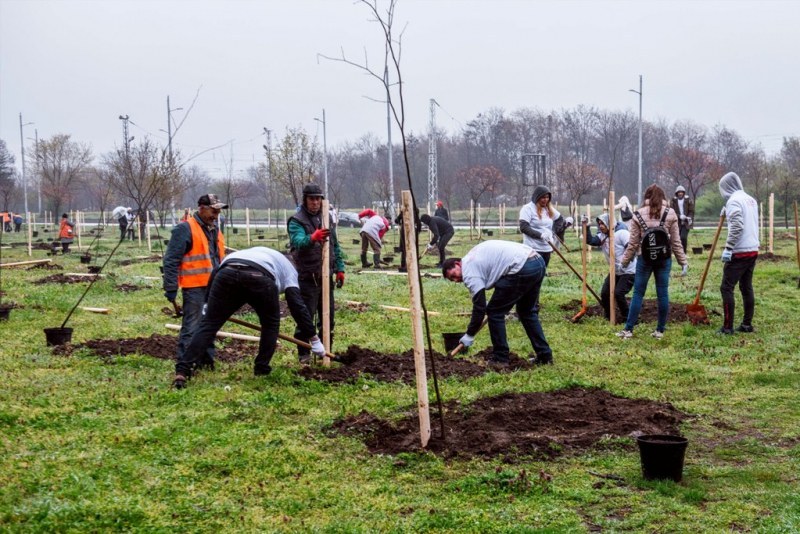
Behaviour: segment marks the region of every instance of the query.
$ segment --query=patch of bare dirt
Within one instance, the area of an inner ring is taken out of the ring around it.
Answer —
[[[137,258],[121,260],[116,263],[121,266],[125,266],[133,264],[144,263],[159,263],[162,261],[162,257],[159,255],[152,255],[146,258]]]
[[[658,312],[656,300],[646,299],[643,304],[639,318],[639,323],[653,322],[657,321]],[[686,304],[670,302],[669,322],[688,322],[689,318],[686,309]],[[581,308],[581,301],[576,299],[560,306],[561,310],[570,311],[571,314],[565,317],[570,320]],[[596,303],[587,307],[587,312],[584,316],[591,317],[596,316],[603,317],[603,310],[601,306]],[[622,324],[626,322],[626,317],[621,315],[618,307],[616,317],[616,324]],[[708,315],[719,315],[719,312],[707,308]]]
[[[787,256],[778,255],[770,252],[766,252],[764,253],[759,253],[758,257],[758,261],[762,261],[775,262],[785,261],[791,259]]]
[[[64,356],[69,356],[76,350],[82,348],[90,349],[96,356],[101,357],[124,356],[134,354],[148,355],[158,359],[175,360],[178,340],[177,336],[153,334],[149,337],[145,337],[121,339],[101,339],[89,340],[83,343],[62,345],[53,348],[53,354]],[[257,350],[257,343],[231,339],[222,344],[217,342],[216,361],[229,362],[235,362],[255,357]]]
[[[415,382],[415,367],[413,349],[400,354],[383,354],[352,344],[346,352],[336,355],[343,365],[327,367],[303,367],[299,374],[305,378],[336,383],[345,383],[354,382],[363,375],[377,381],[386,382],[398,381],[410,384]],[[434,351],[436,371],[439,378],[454,376],[469,378],[482,375],[493,370],[497,372],[508,372],[532,367],[532,364],[512,353],[510,357],[510,365],[501,367],[491,367],[486,363],[493,353],[490,347],[477,353],[469,359],[452,357]],[[431,367],[429,361],[427,367],[430,373]]]
[[[564,454],[574,454],[596,447],[601,440],[611,437],[631,437],[643,434],[679,434],[679,424],[690,416],[668,404],[645,399],[627,399],[600,389],[575,387],[556,391],[518,394],[512,393],[481,399],[466,405],[453,401],[446,403],[444,409],[446,440],[439,435],[438,416],[431,415],[434,431],[426,450],[445,457],[480,458],[500,457],[510,462],[521,457],[551,458]],[[372,454],[393,454],[405,452],[421,452],[418,416],[414,408],[400,420],[392,422],[381,419],[365,411],[336,421],[330,428],[331,433],[360,437]]]
[[[66,284],[90,282],[97,277],[93,276],[75,276],[59,274],[55,274],[35,281],[31,282],[36,285],[40,285],[49,283]]]
[[[123,283],[115,286],[115,290],[120,292],[127,293],[140,290],[149,287],[145,286],[139,286],[131,284]]]
[[[27,271],[36,270],[46,270],[50,271],[55,270],[62,270],[65,268],[60,265],[52,263],[41,263],[29,267],[26,269]]]

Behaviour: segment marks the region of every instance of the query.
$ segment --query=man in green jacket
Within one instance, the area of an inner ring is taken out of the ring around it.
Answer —
[[[325,229],[322,224],[322,202],[324,195],[318,184],[310,183],[303,188],[303,199],[301,207],[288,221],[287,226],[290,242],[291,252],[298,274],[300,290],[304,303],[309,311],[321,337],[322,337],[322,276],[335,276],[336,287],[342,287],[345,278],[343,256],[333,224],[332,218]],[[322,274],[322,244],[330,238],[330,260],[331,272]],[[333,343],[334,319],[334,301],[333,292],[334,282],[332,278],[330,286],[330,319],[331,343]],[[299,362],[307,365],[311,360],[310,350],[298,347]],[[327,347],[328,351],[332,351],[332,347]]]

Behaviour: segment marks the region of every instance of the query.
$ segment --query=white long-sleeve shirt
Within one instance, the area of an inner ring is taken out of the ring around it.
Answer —
[[[532,229],[539,231],[544,230],[553,231],[553,222],[561,216],[557,210],[553,209],[554,212],[551,218],[547,209],[543,207],[541,217],[537,212],[537,206],[535,202],[529,202],[522,207],[520,211],[519,220],[524,221],[529,223]],[[542,239],[536,238],[523,234],[523,244],[530,247],[538,252],[552,252],[552,247]]]
[[[462,280],[473,298],[482,289],[492,289],[501,277],[519,272],[535,250],[526,245],[502,240],[489,240],[479,244],[470,250],[461,260]]]

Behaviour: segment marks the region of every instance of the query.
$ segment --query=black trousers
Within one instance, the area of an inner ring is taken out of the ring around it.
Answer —
[[[262,328],[257,356],[255,360],[255,371],[266,375],[271,369],[269,364],[274,353],[280,325],[279,295],[275,281],[269,276],[255,268],[246,268],[222,267],[215,275],[209,292],[206,311],[194,332],[183,355],[176,364],[176,373],[188,377],[204,356],[215,335],[231,315],[247,302],[256,310]]]
[[[312,321],[319,336],[322,340],[322,316],[323,310],[322,306],[323,302],[322,295],[322,282],[318,275],[311,277],[304,277],[299,280],[299,285],[302,299],[311,316]],[[331,276],[330,289],[330,319],[331,345],[333,345],[333,335],[335,322],[334,317],[334,280]],[[309,357],[311,353],[309,349],[298,346],[298,356],[302,359]],[[301,338],[302,333],[299,325],[295,331],[295,338]],[[331,346],[327,350],[332,351]]]
[[[684,252],[684,253],[688,253],[688,249],[687,245],[688,241],[689,225],[680,224],[679,227],[679,233],[680,239]]]
[[[437,242],[439,253],[440,258],[439,262],[440,266],[445,260],[445,252],[446,246],[453,237],[454,235],[454,231],[450,231],[442,234],[439,238]]]
[[[723,305],[724,318],[723,327],[729,329],[733,328],[735,304],[734,289],[737,283],[742,295],[744,314],[741,324],[747,326],[752,326],[755,300],[752,282],[757,256],[745,258],[734,257],[724,265],[722,281],[720,289]]]
[[[634,286],[635,274],[617,274],[615,277],[615,292],[614,290],[615,301],[620,313],[619,317],[624,321],[628,317],[629,305],[626,296]],[[610,277],[606,275],[601,291],[600,296],[605,318],[610,320]]]

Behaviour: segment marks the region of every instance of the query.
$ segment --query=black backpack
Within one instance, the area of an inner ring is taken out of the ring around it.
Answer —
[[[664,225],[670,208],[666,208],[657,227],[648,227],[638,210],[634,212],[643,231],[641,243],[642,259],[648,266],[661,266],[671,255],[671,239]]]

